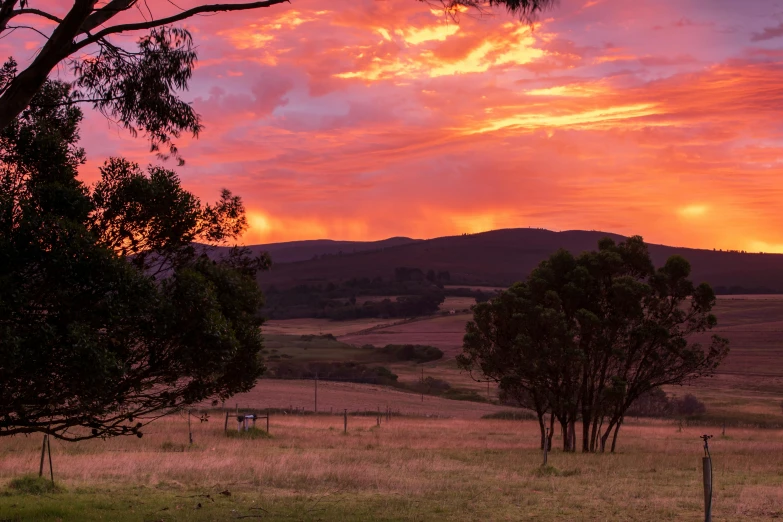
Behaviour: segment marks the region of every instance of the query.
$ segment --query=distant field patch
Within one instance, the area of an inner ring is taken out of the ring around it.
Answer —
[[[286,360],[303,361],[312,361],[316,360],[327,361],[344,361],[348,360],[359,361],[367,358],[367,351],[349,344],[342,342],[331,336],[322,336],[314,334],[291,335],[265,334],[264,339],[265,351],[264,356],[269,362]]]
[[[326,319],[304,318],[301,319],[271,320],[263,324],[262,331],[265,334],[281,334],[292,335],[315,334],[326,334],[330,333],[336,336],[344,335],[351,332],[355,332],[380,325],[395,323],[394,319],[378,319],[372,318],[348,320],[344,321],[333,321]]]
[[[498,292],[508,289],[505,287],[485,286],[465,285],[444,285],[444,289],[450,290],[466,288],[470,290],[483,292],[488,293]]]
[[[462,313],[453,315],[439,316],[376,329],[366,333],[340,336],[340,341],[358,346],[365,344],[372,344],[376,346],[384,346],[388,344],[421,344],[433,346],[441,349],[444,353],[444,358],[451,359],[461,351],[462,341],[465,331],[465,324],[472,318],[471,314]]]
[[[440,306],[440,311],[448,311],[453,310],[458,311],[469,310],[471,306],[476,304],[475,298],[471,297],[467,297],[447,296],[444,301]]]

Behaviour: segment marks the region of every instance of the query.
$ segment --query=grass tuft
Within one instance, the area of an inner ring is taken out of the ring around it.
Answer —
[[[550,465],[542,466],[536,468],[533,472],[533,474],[538,477],[547,477],[554,476],[567,477],[579,475],[581,474],[581,470],[577,468],[573,469],[560,470],[555,467]]]
[[[37,495],[64,492],[64,488],[58,484],[52,483],[50,479],[33,475],[25,475],[11,480],[8,486],[9,490],[15,493]]]
[[[238,431],[230,430],[225,433],[225,436],[229,438],[246,439],[254,440],[257,439],[271,439],[274,437],[264,430],[252,427],[246,431]]]

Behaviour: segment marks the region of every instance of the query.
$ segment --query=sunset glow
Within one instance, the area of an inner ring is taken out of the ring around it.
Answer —
[[[328,2],[321,0],[293,0],[288,4],[246,13],[193,18],[187,25],[199,47],[199,63],[189,92],[183,93],[203,117],[205,129],[197,141],[185,136],[177,142],[188,164],[178,170],[186,187],[210,201],[223,186],[244,197],[250,228],[242,241],[252,243],[322,238],[368,240],[397,236],[424,238],[510,227],[599,230],[644,236],[650,242],[693,247],[783,252],[783,34],[781,6],[771,0],[728,2],[705,0],[603,1],[563,0],[531,26],[499,11],[488,17],[465,11],[455,18],[415,0]],[[94,181],[98,166],[109,155],[124,155],[144,164],[157,161],[142,138],[135,139],[90,110],[81,135],[90,160],[81,173],[86,181]],[[41,43],[33,32],[2,41],[1,51],[26,64]]]

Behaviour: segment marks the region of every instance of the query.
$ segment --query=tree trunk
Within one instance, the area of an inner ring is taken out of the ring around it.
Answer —
[[[614,429],[618,423],[619,417],[615,415],[610,420],[607,426],[606,430],[601,436],[601,453],[605,452],[605,448],[609,437]]]
[[[576,449],[576,432],[575,428],[576,420],[572,419],[569,424],[569,439],[571,444],[570,451],[575,453]]]
[[[582,452],[585,453],[592,451],[591,445],[590,432],[591,424],[593,424],[592,414],[589,409],[582,409]]]
[[[544,416],[544,412],[537,411],[537,415],[539,424],[540,432],[540,449],[543,451],[546,440],[546,434]]]
[[[619,431],[620,428],[623,421],[623,418],[621,417],[615,426],[613,438],[611,449],[611,453],[614,453],[616,448],[616,444]]]
[[[82,24],[92,11],[97,0],[77,0],[72,8],[55,30],[33,62],[24,70],[16,76],[7,89],[0,97],[0,129],[4,129],[29,106],[31,100],[43,85],[53,69],[71,53],[73,41],[77,35]]]

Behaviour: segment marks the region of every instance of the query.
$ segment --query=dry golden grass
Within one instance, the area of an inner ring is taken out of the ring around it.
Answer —
[[[444,359],[452,359],[461,351],[462,341],[465,330],[465,323],[472,318],[471,314],[459,314],[433,317],[415,321],[392,325],[384,328],[377,328],[367,333],[342,335],[339,340],[343,342],[359,346],[366,344],[372,344],[376,346],[384,346],[388,344],[419,344],[435,346],[444,351]]]
[[[423,402],[418,394],[401,391],[390,387],[364,384],[318,381],[318,412],[343,412],[344,408],[351,412],[374,411],[385,411],[387,407],[404,415],[470,419],[477,419],[484,415],[511,408],[482,403],[450,400],[438,397],[424,395]],[[268,408],[303,409],[309,411],[314,409],[314,381],[276,380],[261,379],[251,392],[235,395],[225,406],[262,410]]]
[[[15,494],[0,497],[0,514],[11,519],[57,520],[226,520],[256,513],[269,519],[326,520],[699,520],[702,507],[700,427],[678,430],[672,423],[652,422],[625,427],[617,455],[564,454],[556,450],[549,457],[553,468],[541,473],[536,427],[533,422],[473,420],[394,419],[378,428],[374,418],[349,417],[349,434],[343,434],[342,417],[272,417],[272,439],[247,440],[226,438],[222,432],[222,418],[194,426],[194,446],[187,446],[187,422],[176,415],[147,427],[144,438],[53,444],[55,475],[70,492],[42,498]],[[714,521],[765,520],[783,516],[783,431],[736,430],[711,442],[715,466]],[[39,437],[0,440],[0,487],[12,478],[38,469]],[[231,498],[219,495],[229,489]]]

